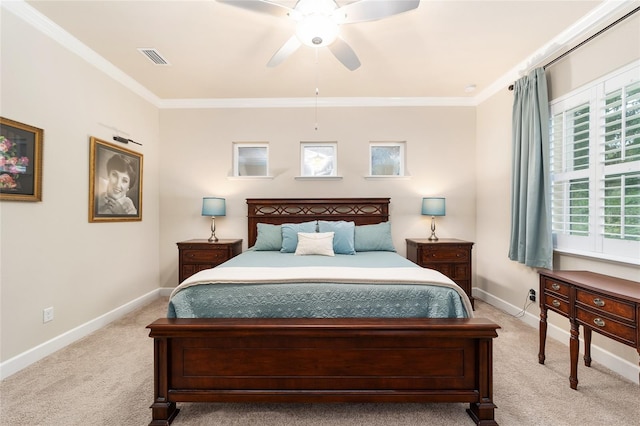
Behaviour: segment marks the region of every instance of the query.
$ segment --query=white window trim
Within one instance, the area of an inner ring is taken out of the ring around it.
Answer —
[[[300,175],[295,179],[334,179],[339,178],[338,171],[338,151],[337,142],[300,142]],[[315,148],[318,147],[327,147],[332,149],[331,160],[330,160],[333,164],[331,174],[326,175],[322,174],[305,173],[305,153],[307,148]]]
[[[399,178],[406,177],[406,141],[394,141],[392,142],[370,142],[369,147],[369,174],[366,176],[369,178]],[[376,174],[373,173],[373,149],[377,147],[400,147],[399,166],[399,175],[392,174],[388,175]]]
[[[233,142],[233,177],[239,179],[273,178],[270,174],[270,161],[269,142]],[[240,169],[239,164],[239,148],[266,148],[266,175],[240,175],[239,173]]]

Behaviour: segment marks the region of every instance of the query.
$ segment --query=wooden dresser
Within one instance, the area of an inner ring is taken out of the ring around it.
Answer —
[[[209,242],[205,239],[194,239],[177,243],[179,252],[179,283],[199,271],[217,266],[242,252],[242,239],[221,239],[216,242]]]
[[[470,299],[472,306],[474,306],[474,299],[472,295],[472,260],[471,251],[474,243],[456,239],[450,239],[442,238],[437,241],[431,241],[426,238],[422,239],[411,238],[406,240],[407,258],[422,267],[438,270],[458,284],[463,289]]]
[[[576,389],[578,384],[577,371],[579,348],[579,326],[582,325],[584,330],[584,361],[586,366],[590,366],[591,360],[590,348],[592,330],[596,332],[637,349],[640,356],[640,282],[632,281],[586,271],[557,271],[541,270],[539,274],[540,278],[540,334],[539,363],[544,364],[545,358],[545,346],[547,327],[547,311],[551,310],[569,319],[571,328],[570,335],[570,358],[571,362],[570,383],[571,388]]]

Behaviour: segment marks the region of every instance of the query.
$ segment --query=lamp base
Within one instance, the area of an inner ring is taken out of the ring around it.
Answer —
[[[430,241],[437,241],[439,240],[435,233],[436,226],[435,225],[435,216],[432,216],[431,229],[431,236],[427,239]]]
[[[211,236],[209,237],[208,242],[218,242],[218,239],[215,234],[215,217],[212,217],[211,230]]]

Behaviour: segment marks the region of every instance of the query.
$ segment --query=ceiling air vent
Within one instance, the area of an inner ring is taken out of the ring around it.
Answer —
[[[137,50],[144,55],[156,65],[170,65],[168,61],[154,48],[138,48]]]

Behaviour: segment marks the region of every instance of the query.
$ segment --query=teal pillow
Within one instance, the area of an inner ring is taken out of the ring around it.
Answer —
[[[284,253],[294,253],[296,250],[298,241],[297,232],[311,233],[316,232],[317,221],[312,221],[310,222],[281,224],[282,236],[282,243],[280,251]]]
[[[391,233],[390,222],[382,222],[382,223],[370,225],[360,225],[355,227],[355,239],[354,243],[356,252],[375,251],[391,251],[395,252],[396,250],[393,244]]]
[[[257,223],[257,235],[256,242],[252,249],[259,251],[279,251],[282,246],[282,231],[280,225],[276,225],[261,223]]]
[[[334,232],[333,245],[334,254],[345,254],[352,255],[356,252],[354,243],[355,235],[355,222],[337,221],[318,221],[318,228],[319,232]]]

